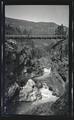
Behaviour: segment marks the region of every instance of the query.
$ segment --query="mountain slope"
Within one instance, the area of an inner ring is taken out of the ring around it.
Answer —
[[[55,29],[56,29],[58,25],[56,23],[50,22],[34,22],[23,20],[14,19],[10,18],[5,18],[5,24],[7,29],[6,30],[7,33],[8,27],[9,26],[14,29],[13,31],[15,35],[17,33],[15,31],[16,27],[21,31],[22,35],[25,29],[28,31],[30,31],[31,34],[54,34],[55,33]]]

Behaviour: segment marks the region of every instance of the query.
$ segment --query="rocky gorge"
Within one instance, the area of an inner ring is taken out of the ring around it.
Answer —
[[[68,70],[69,66],[68,59],[68,35],[66,39],[62,38],[62,41],[60,38],[48,39],[29,39],[29,34],[33,35],[32,32],[36,34],[37,36],[37,33],[40,33],[42,27],[43,31],[41,33],[43,38],[45,33],[48,33],[48,36],[51,32],[52,37],[57,27],[58,30],[58,26],[55,25],[57,24],[51,23],[40,23],[36,26],[35,22],[33,31],[29,32],[30,28],[30,26],[34,25],[30,23],[32,22],[23,21],[19,21],[12,19],[7,19],[6,17],[6,24],[5,22],[6,28],[6,35],[8,35],[8,38],[5,38],[5,74],[4,99],[4,113],[7,114],[14,114],[43,115],[49,115],[64,114],[68,113],[68,109],[69,103],[68,99],[69,97],[69,85]],[[13,36],[19,36],[19,34],[21,35],[20,40],[18,37],[17,39]],[[22,35],[27,35],[27,39],[23,38],[22,39]],[[19,26],[21,23],[21,28],[19,33]],[[26,28],[25,28],[24,24],[27,24]],[[12,37],[11,39],[10,37],[10,33]],[[63,27],[65,26],[61,26],[59,27]],[[23,33],[23,29],[25,30]],[[42,24],[41,26],[39,25]]]

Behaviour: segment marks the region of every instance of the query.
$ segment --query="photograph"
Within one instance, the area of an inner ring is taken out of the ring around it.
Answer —
[[[5,58],[5,66],[4,87],[4,114],[7,115],[36,115],[40,116],[65,115],[69,115],[69,62],[69,5],[5,5]]]

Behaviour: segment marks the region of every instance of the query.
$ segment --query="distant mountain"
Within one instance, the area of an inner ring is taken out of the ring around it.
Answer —
[[[54,34],[55,33],[55,29],[59,26],[55,23],[51,22],[35,22],[24,20],[15,19],[9,18],[6,17],[5,20],[5,33],[8,34],[6,33],[13,34],[26,34],[26,30],[27,31],[31,34]],[[67,28],[66,26],[65,28]]]

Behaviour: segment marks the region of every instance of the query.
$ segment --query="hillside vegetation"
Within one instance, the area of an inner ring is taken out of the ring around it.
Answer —
[[[59,26],[55,23],[51,22],[47,23],[49,22],[34,22],[23,20],[13,19],[9,18],[5,18],[6,31],[4,32],[7,34],[26,34],[28,30],[29,33],[34,35],[35,34],[51,34],[49,35],[55,34],[55,29]],[[64,26],[64,28],[68,30],[68,28]]]

